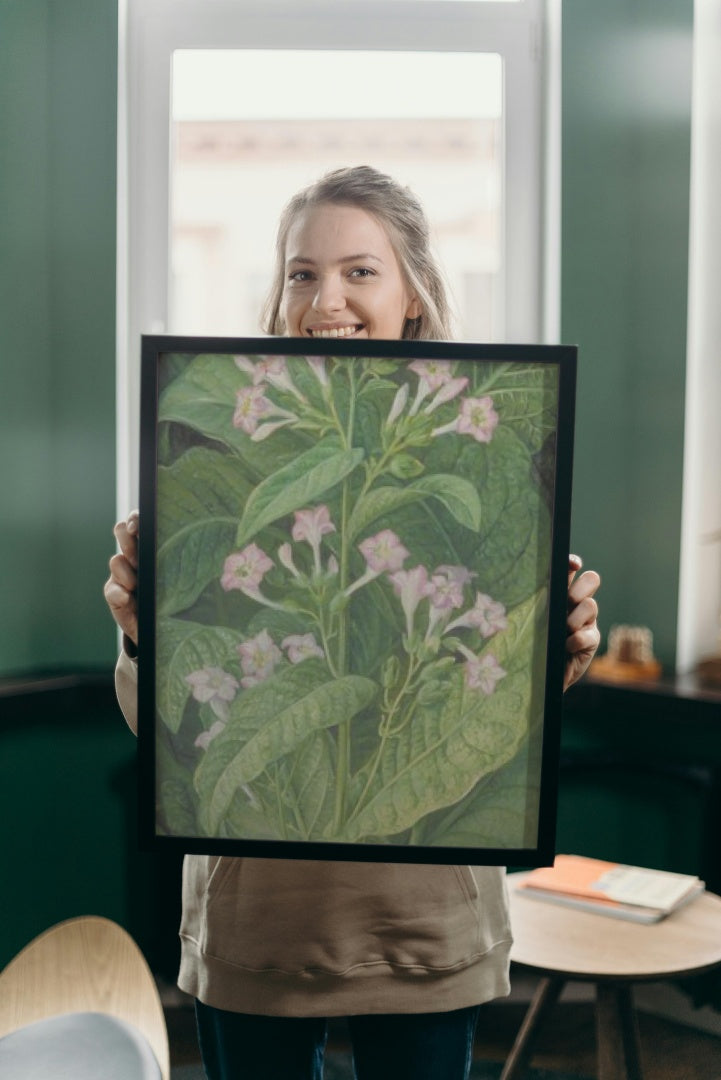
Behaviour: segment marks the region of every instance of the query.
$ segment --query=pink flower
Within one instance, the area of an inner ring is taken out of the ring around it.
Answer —
[[[296,414],[277,406],[264,395],[265,385],[260,384],[255,386],[245,387],[236,392],[236,406],[233,418],[233,425],[249,435],[254,441],[258,441],[266,437],[279,427],[284,426],[297,420]],[[259,426],[259,422],[267,418],[277,416],[282,418],[277,421]]]
[[[385,572],[393,572],[400,570],[405,559],[409,554],[408,550],[404,547],[399,538],[392,530],[386,529],[360,543],[358,547],[366,560],[369,569],[375,575]]]
[[[236,395],[236,406],[233,417],[233,426],[242,430],[247,434],[252,435],[256,430],[259,421],[273,412],[273,404],[264,395],[264,385],[245,387],[238,391]]]
[[[209,730],[203,732],[195,739],[194,744],[197,747],[206,750],[211,742],[226,728],[226,722],[222,720],[218,720],[213,723]]]
[[[484,638],[488,638],[498,631],[506,629],[507,625],[506,609],[503,604],[482,593],[477,593],[474,606],[449,624],[447,631],[460,627],[468,627],[478,629]]]
[[[301,400],[306,400],[293,383],[287,368],[287,362],[284,357],[273,355],[261,355],[256,363],[244,356],[234,356],[235,362],[238,368],[251,376],[254,386],[267,382],[294,395]]]
[[[404,384],[399,387],[396,393],[392,404],[385,422],[388,427],[398,418],[403,411],[407,403],[409,395],[409,384]]]
[[[463,605],[463,587],[477,575],[463,566],[441,565],[434,570],[431,577],[430,605],[429,620],[426,636],[426,641],[430,640],[438,627],[443,625],[450,617],[452,610]]]
[[[256,429],[250,436],[251,440],[257,442],[264,440],[277,430],[294,422],[297,418],[294,414],[285,419],[266,423],[258,425]]]
[[[308,541],[313,551],[315,571],[321,573],[320,556],[320,546],[323,536],[336,531],[335,526],[330,519],[329,511],[327,505],[321,505],[308,509],[295,512],[295,523],[292,529],[292,538],[297,541]]]
[[[273,567],[274,563],[254,542],[240,552],[232,554],[225,560],[223,571],[220,581],[222,588],[226,591],[237,589],[248,595],[254,595],[257,591],[265,573]]]
[[[305,397],[294,384],[288,370],[287,361],[284,357],[269,355],[264,355],[259,357],[256,369],[262,373],[262,377],[272,385],[293,395],[299,400],[305,402]]]
[[[418,375],[420,380],[424,382],[428,388],[428,392],[433,392],[452,379],[452,362],[441,360],[414,360],[407,367]]]
[[[434,574],[441,574],[450,580],[462,587],[469,583],[477,576],[476,572],[469,571],[465,566],[444,564],[439,566],[434,570]]]
[[[237,680],[231,675],[219,667],[207,666],[185,676],[185,682],[191,687],[192,695],[199,702],[209,704],[214,713],[222,720],[227,720],[229,702],[233,700],[239,687]]]
[[[452,610],[463,605],[463,588],[458,582],[442,574],[435,572],[431,577],[429,584],[429,602],[430,606],[428,624],[425,637],[427,642],[433,637],[439,627],[443,627],[450,617]]]
[[[457,420],[456,429],[459,434],[468,434],[480,442],[490,442],[499,420],[498,415],[493,406],[493,400],[489,395],[481,398],[466,398],[462,401],[459,416]]]
[[[423,598],[429,595],[432,589],[431,583],[429,582],[426,567],[419,565],[409,570],[400,570],[388,575],[395,592],[399,597],[406,619],[406,629],[409,639],[412,633],[415,611]]]
[[[320,543],[322,536],[336,531],[335,526],[330,519],[328,507],[324,504],[305,510],[295,511],[295,523],[292,530],[293,539],[297,541],[307,541],[312,547]]]
[[[484,694],[489,695],[495,690],[496,684],[508,673],[499,665],[495,656],[489,652],[480,657],[471,657],[466,661],[464,674],[466,685],[472,689],[480,689]]]
[[[394,572],[400,570],[405,559],[409,554],[408,550],[404,547],[396,534],[390,530],[383,530],[374,536],[368,538],[359,544],[358,548],[366,560],[367,566],[364,574],[347,588],[344,595],[348,597],[354,592],[376,578],[383,572]]]
[[[258,635],[240,644],[237,648],[244,676],[241,680],[241,685],[246,689],[267,679],[272,673],[276,665],[282,657],[282,653],[274,643],[267,630],[263,630]]]
[[[263,379],[276,384],[283,383],[288,376],[287,362],[284,357],[276,355],[260,355],[255,367],[260,376],[259,382]]]
[[[460,582],[447,575],[435,572],[431,577],[430,590],[430,602],[434,607],[445,610],[457,608],[463,606],[463,587]]]
[[[294,577],[298,578],[302,577],[293,560],[291,544],[286,542],[278,548],[278,558],[282,565],[292,573]]]
[[[288,658],[293,665],[312,657],[323,659],[325,655],[323,650],[317,643],[313,634],[309,633],[302,635],[291,635],[285,638],[281,643],[282,648],[286,649]]]
[[[469,381],[466,377],[450,379],[438,389],[434,397],[431,401],[424,409],[424,414],[430,414],[440,406],[456,397],[466,389]]]
[[[415,360],[407,366],[418,375],[419,381],[415,399],[408,414],[414,416],[417,412],[422,402],[432,393],[438,390],[453,378],[453,366],[450,361],[438,360]]]
[[[323,387],[327,386],[329,382],[325,364],[325,357],[319,356],[309,356],[305,359]]]
[[[241,356],[235,355],[234,362],[239,369],[251,376],[254,386],[264,381],[264,373],[261,368],[246,356]]]
[[[458,422],[458,416],[451,421],[431,431],[431,437],[437,437],[446,434],[457,432]]]

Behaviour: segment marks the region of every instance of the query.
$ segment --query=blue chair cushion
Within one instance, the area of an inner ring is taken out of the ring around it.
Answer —
[[[35,1022],[0,1038],[0,1077],[16,1080],[161,1080],[160,1068],[149,1044],[142,1033],[131,1025],[117,1018],[103,1014],[90,1012],[68,1014]]]

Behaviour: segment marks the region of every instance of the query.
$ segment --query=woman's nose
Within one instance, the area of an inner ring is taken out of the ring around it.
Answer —
[[[345,298],[341,280],[337,275],[325,275],[318,280],[313,306],[315,310],[322,314],[334,313],[342,309],[345,305]]]

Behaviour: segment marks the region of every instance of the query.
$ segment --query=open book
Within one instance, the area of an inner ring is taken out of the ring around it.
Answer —
[[[524,895],[536,899],[624,919],[648,923],[656,922],[703,892],[705,885],[698,877],[622,864],[573,855],[557,855],[553,867],[544,867],[531,871],[518,886]]]

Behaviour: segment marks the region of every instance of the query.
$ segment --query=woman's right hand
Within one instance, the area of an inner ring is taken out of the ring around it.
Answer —
[[[127,519],[116,524],[113,531],[121,551],[109,560],[110,576],[104,585],[104,596],[114,619],[124,634],[137,646],[138,640],[137,585],[139,514],[136,509],[129,514]]]

